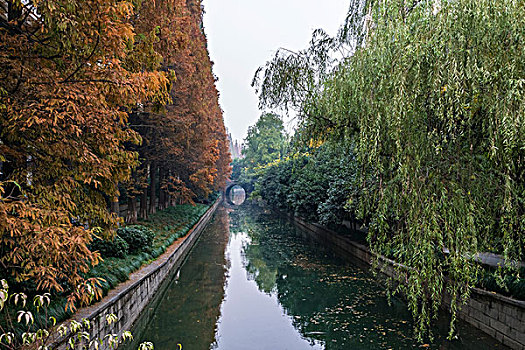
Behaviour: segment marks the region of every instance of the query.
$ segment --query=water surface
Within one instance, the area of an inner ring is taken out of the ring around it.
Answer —
[[[136,338],[135,348],[140,341],[152,341],[157,350],[176,350],[181,343],[183,349],[247,350],[252,349],[414,349],[419,348],[442,349],[507,349],[481,332],[463,323],[459,325],[459,339],[447,342],[447,320],[444,315],[434,327],[434,341],[422,345],[413,338],[411,316],[402,300],[394,298],[388,303],[384,286],[367,270],[321,246],[289,222],[267,211],[245,205],[235,210],[219,209],[178,274],[167,284],[164,291],[143,315],[134,333]]]

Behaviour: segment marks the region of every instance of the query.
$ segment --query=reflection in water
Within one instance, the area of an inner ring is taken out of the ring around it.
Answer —
[[[212,349],[230,350],[257,349],[304,349],[308,348],[323,349],[315,340],[307,341],[294,329],[293,318],[286,315],[279,303],[276,293],[266,294],[260,293],[256,282],[247,278],[246,271],[243,265],[243,258],[242,253],[246,246],[250,246],[250,241],[247,234],[243,233],[232,234],[228,249],[228,254],[231,263],[224,302],[221,308],[221,317],[218,324],[217,333],[217,340]]]
[[[172,282],[156,309],[150,321],[146,320],[135,332],[143,330],[139,338],[154,342],[156,350],[177,349],[176,344],[181,343],[184,349],[222,349],[227,350],[244,349],[415,349],[421,347],[412,337],[412,321],[405,304],[394,297],[388,305],[384,289],[368,272],[333,254],[310,239],[308,235],[285,220],[274,215],[245,205],[229,213],[230,225],[228,231],[226,210],[220,210],[183,267],[178,282]],[[445,340],[448,322],[444,316],[434,330],[435,340],[426,348],[437,349],[506,349],[486,335],[464,324],[459,325],[460,339],[450,342]]]
[[[246,207],[231,213],[231,230],[248,233],[251,243],[246,244],[244,251],[246,269],[249,275],[257,284],[261,292],[275,294],[287,315],[292,317],[294,326],[303,337],[323,343],[326,349],[408,349],[421,347],[412,336],[412,320],[405,304],[397,298],[392,298],[390,305],[387,301],[385,290],[366,269],[361,268],[325,249],[312,239],[309,234],[297,228],[284,219],[276,217],[272,213]],[[481,332],[463,323],[459,325],[460,339],[452,342],[447,341],[448,321],[444,315],[439,321],[434,332],[435,339],[430,349],[505,349],[505,347]]]
[[[229,199],[230,203],[235,205],[239,205],[243,204],[246,198],[246,193],[243,187],[242,187],[238,185],[235,185],[230,189],[229,194]]]
[[[123,349],[136,350],[141,342],[149,341],[154,343],[155,350],[173,350],[178,349],[177,343],[183,344],[183,349],[208,349],[214,341],[216,324],[220,313],[220,306],[223,298],[228,264],[224,253],[229,239],[228,223],[228,215],[225,209],[219,208],[214,217],[189,255],[181,269],[178,277],[168,282],[165,291],[142,313],[138,322],[133,331],[134,340],[133,344]]]

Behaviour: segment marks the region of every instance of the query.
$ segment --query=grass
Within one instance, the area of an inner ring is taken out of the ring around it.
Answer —
[[[130,254],[123,258],[106,258],[92,269],[85,278],[97,277],[102,279],[101,287],[104,296],[119,284],[128,280],[130,275],[142,267],[154,261],[165,252],[168,247],[178,239],[187,235],[189,231],[212,205],[200,204],[193,206],[188,204],[171,207],[153,214],[146,220],[140,220],[138,224],[149,227],[155,234],[152,245],[145,251],[135,254]],[[28,300],[28,309],[32,311],[35,318],[35,325],[45,326],[48,322],[50,316],[55,317],[58,323],[72,317],[72,312],[66,309],[66,296],[54,296],[49,306],[37,313]],[[15,317],[16,308],[9,307],[2,310]],[[17,327],[16,332],[21,332],[25,331],[24,327]]]
[[[189,230],[194,226],[211,205],[198,204],[194,206],[188,204],[171,207],[153,214],[146,220],[139,221],[139,224],[150,228],[156,233],[151,247],[146,251],[132,255],[128,255],[124,258],[107,258],[92,269],[87,277],[98,277],[104,279],[101,286],[103,290],[104,296],[111,289],[117,285],[128,280],[130,274],[136,271],[144,265],[150,263],[163,254],[170,245],[178,239],[187,235]]]

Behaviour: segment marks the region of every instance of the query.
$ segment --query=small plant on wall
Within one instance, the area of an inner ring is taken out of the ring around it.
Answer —
[[[74,320],[57,325],[56,318],[48,316],[48,308],[51,302],[49,293],[35,296],[31,302],[25,293],[10,292],[7,280],[0,280],[0,311],[4,316],[0,326],[0,348],[14,350],[30,348],[41,350],[51,350],[55,348],[52,344],[62,339],[67,339],[65,349],[115,349],[121,344],[133,339],[131,332],[123,331],[120,335],[110,333],[94,339],[90,337],[91,322],[85,318],[80,321]],[[108,325],[117,322],[119,318],[114,314],[107,314],[105,318]],[[146,342],[139,345],[139,350],[154,350],[152,342]]]

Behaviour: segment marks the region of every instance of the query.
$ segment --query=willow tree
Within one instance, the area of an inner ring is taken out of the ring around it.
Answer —
[[[477,252],[492,251],[503,254],[508,266],[523,257],[525,225],[525,59],[525,8],[520,2],[511,0],[391,1],[356,1],[352,7],[354,12],[340,32],[360,34],[352,37],[340,36],[357,44],[355,53],[341,60],[321,82],[312,98],[304,99],[300,106],[302,120],[314,132],[323,131],[323,135],[348,134],[356,138],[364,194],[360,199],[360,214],[369,224],[369,243],[375,253],[390,256],[403,265],[397,276],[402,280],[398,287],[407,297],[416,322],[416,333],[421,337],[430,327],[431,319],[436,316],[444,292],[451,295],[452,335],[458,307],[468,299],[479,269],[475,261]],[[289,98],[277,99],[284,90],[278,82],[290,89],[301,77],[286,80],[282,73],[268,65],[264,75],[261,102],[288,103]]]

